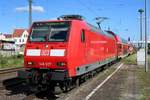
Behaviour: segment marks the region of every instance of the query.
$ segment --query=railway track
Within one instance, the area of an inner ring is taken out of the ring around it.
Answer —
[[[17,68],[11,68],[1,69],[0,71],[0,75],[3,74],[12,73],[13,72],[17,72],[19,70],[23,70],[25,68],[23,67],[19,67]]]
[[[1,69],[0,72],[0,89],[2,89],[13,86],[14,86],[22,83],[26,80],[20,79],[16,76],[16,72],[19,70],[24,70],[24,68],[23,67],[19,67],[17,68],[13,68]],[[15,77],[12,77],[13,76]]]
[[[79,88],[81,88],[85,87],[86,84],[89,84],[90,81],[100,73],[98,72],[98,73],[91,78],[88,79],[79,86],[81,87],[77,87],[73,89],[66,93],[60,92],[58,88],[56,91],[56,93],[46,92],[33,92],[29,91],[28,86],[29,85],[21,84],[25,81],[23,80],[21,80],[18,78],[17,77],[13,79],[9,79],[2,82],[5,83],[5,86],[3,86],[7,89],[5,90],[10,90],[15,92],[15,93],[19,92],[17,93],[21,94],[23,93],[24,94],[23,97],[22,96],[20,100],[35,100],[33,99],[37,100],[35,99],[40,100],[57,100],[55,99],[60,100],[65,100],[69,97],[71,97],[68,95],[71,95],[75,93],[78,93]],[[108,68],[103,68],[100,72],[102,72],[106,69]],[[115,66],[119,64],[120,63],[116,63],[116,64],[111,65],[114,66]],[[9,84],[6,84],[7,82]]]

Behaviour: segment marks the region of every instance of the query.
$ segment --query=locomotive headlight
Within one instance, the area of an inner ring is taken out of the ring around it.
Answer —
[[[57,66],[66,66],[68,64],[65,62],[57,62]]]
[[[33,65],[33,62],[27,62],[28,65]]]

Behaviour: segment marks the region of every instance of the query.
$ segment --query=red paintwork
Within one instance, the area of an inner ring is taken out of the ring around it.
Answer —
[[[40,68],[59,69],[64,69],[68,70],[70,78],[76,76],[76,68],[83,65],[88,64],[94,63],[98,61],[102,61],[112,57],[117,57],[118,53],[118,51],[117,53],[118,48],[117,44],[119,40],[118,36],[114,35],[115,36],[111,38],[103,34],[95,33],[97,32],[92,32],[86,22],[78,20],[71,20],[71,26],[69,34],[69,38],[68,42],[28,42],[30,41],[27,42],[24,55],[25,55],[24,60],[24,66],[30,68]],[[55,49],[64,49],[66,50],[65,55],[64,57],[60,57],[42,56],[27,56],[26,53],[27,49],[34,49],[51,50],[52,48]],[[82,43],[81,40],[81,30],[84,29],[85,31],[85,43]],[[66,66],[62,67],[57,66],[56,63],[59,62],[66,62],[67,64]],[[41,64],[42,65],[37,64],[40,62],[47,62],[45,63],[51,62],[45,66]],[[29,61],[35,62],[34,63],[32,66],[28,66],[27,63]],[[123,48],[126,49],[128,48],[124,45]],[[56,22],[56,21],[45,21],[48,22]],[[48,45],[48,48],[45,47],[45,45]],[[120,50],[119,53],[124,51]],[[57,20],[57,22],[60,21],[61,20]]]

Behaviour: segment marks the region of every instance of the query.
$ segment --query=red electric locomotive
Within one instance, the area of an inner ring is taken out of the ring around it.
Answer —
[[[116,60],[118,56],[117,41],[118,38],[113,34],[110,34],[110,32],[105,32],[92,25],[87,23],[83,20],[81,16],[77,15],[70,15],[68,16],[62,16],[57,20],[48,21],[34,22],[30,30],[30,34],[25,48],[24,57],[24,67],[27,69],[24,71],[20,71],[19,70],[18,75],[23,78],[26,78],[31,85],[36,86],[36,88],[43,90],[48,89],[46,88],[50,86],[53,87],[57,85],[59,85],[62,89],[66,91],[69,87],[77,82],[79,82],[82,76],[104,65]]]

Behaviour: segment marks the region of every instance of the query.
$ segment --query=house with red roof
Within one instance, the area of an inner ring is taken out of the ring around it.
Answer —
[[[26,43],[29,33],[27,29],[14,29],[14,31],[12,35],[13,39],[15,40],[15,44],[18,45],[22,45],[26,44]]]

